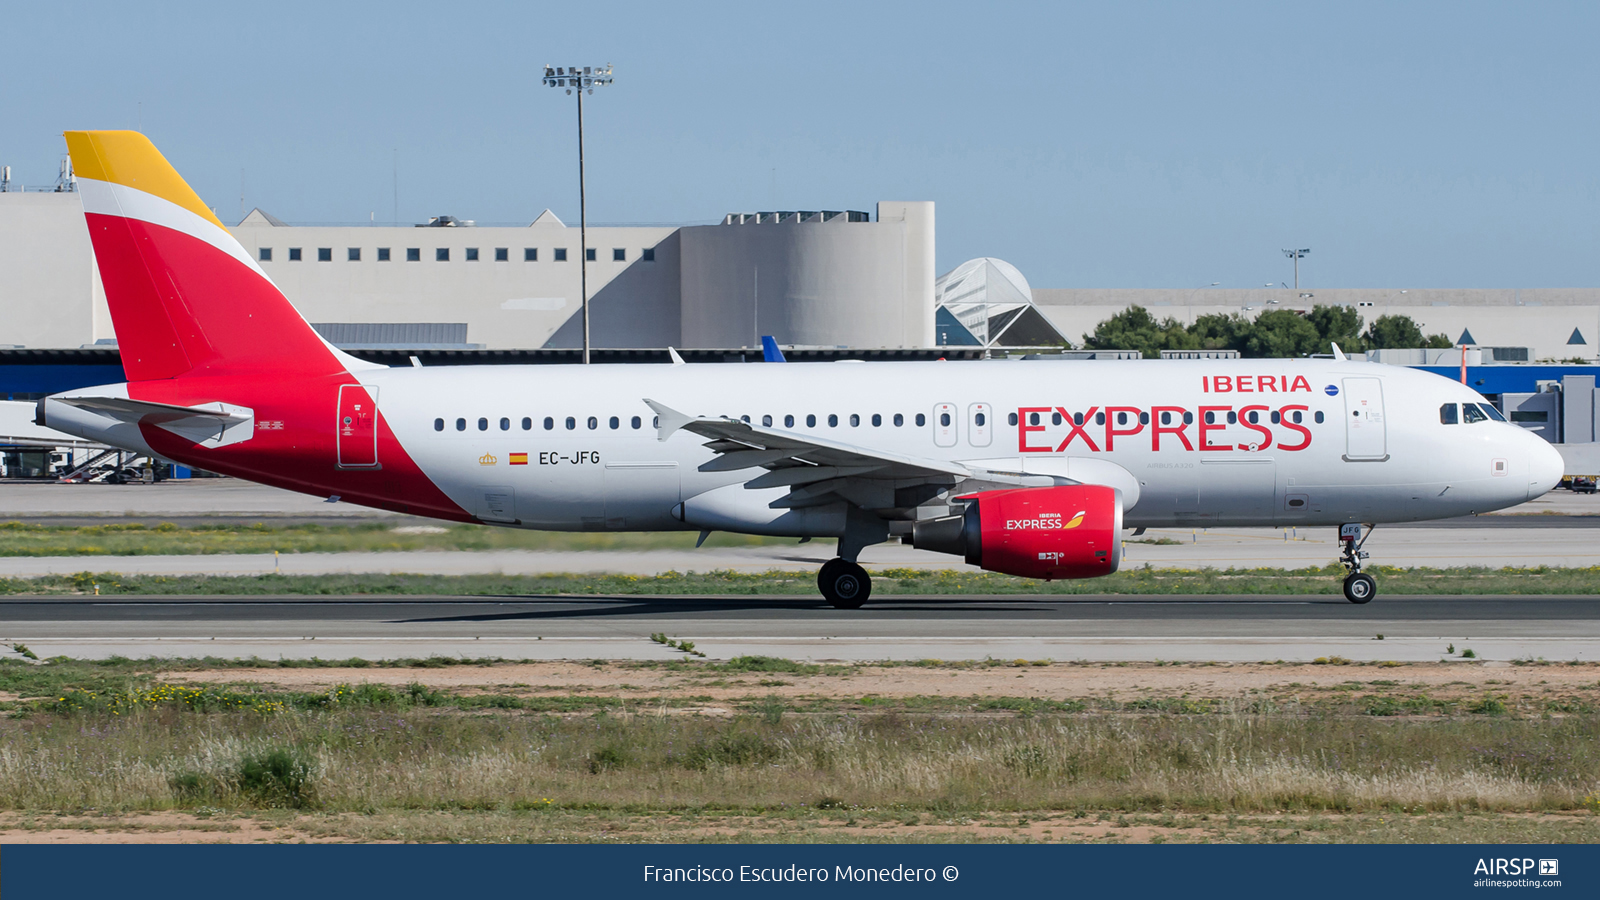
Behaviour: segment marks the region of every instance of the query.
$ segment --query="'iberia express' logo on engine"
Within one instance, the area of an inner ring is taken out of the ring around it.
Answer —
[[[1006,530],[1063,530],[1075,528],[1082,524],[1087,510],[1080,510],[1067,519],[1062,514],[1053,512],[1042,512],[1034,519],[1007,519],[1006,524]]]

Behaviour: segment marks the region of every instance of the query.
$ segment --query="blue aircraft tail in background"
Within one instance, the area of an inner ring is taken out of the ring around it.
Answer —
[[[761,340],[765,362],[777,362],[781,363],[786,361],[773,336],[762,336]]]

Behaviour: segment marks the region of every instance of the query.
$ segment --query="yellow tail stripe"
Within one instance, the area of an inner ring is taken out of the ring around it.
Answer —
[[[81,177],[118,184],[159,197],[188,210],[222,228],[222,224],[157,149],[143,134],[133,131],[69,131],[65,135],[75,174]]]

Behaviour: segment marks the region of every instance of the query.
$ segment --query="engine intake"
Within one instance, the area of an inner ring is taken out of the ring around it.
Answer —
[[[1071,485],[981,492],[970,496],[964,514],[916,522],[910,539],[913,547],[964,556],[967,563],[992,571],[1045,580],[1100,577],[1118,570],[1121,554],[1122,504],[1118,490],[1103,485]]]

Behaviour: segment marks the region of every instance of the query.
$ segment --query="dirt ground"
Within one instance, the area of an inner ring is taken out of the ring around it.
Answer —
[[[364,682],[402,686],[416,681],[433,688],[463,692],[486,691],[523,696],[590,694],[628,697],[738,699],[754,694],[831,699],[871,696],[880,698],[997,696],[1057,698],[1089,696],[1125,700],[1148,696],[1226,699],[1265,692],[1281,695],[1301,689],[1318,694],[1352,682],[1394,682],[1395,688],[1425,691],[1441,699],[1493,690],[1523,693],[1564,692],[1600,688],[1600,665],[1512,665],[1504,662],[1459,662],[1392,665],[1299,665],[1243,664],[1188,665],[1060,663],[974,667],[914,666],[838,666],[837,674],[733,673],[625,663],[600,664],[546,662],[436,668],[295,668],[223,669],[165,674],[162,679],[170,682],[249,683],[303,691]]]

